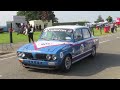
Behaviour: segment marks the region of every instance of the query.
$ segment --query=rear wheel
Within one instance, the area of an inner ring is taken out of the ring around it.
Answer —
[[[60,69],[65,72],[66,72],[70,71],[72,63],[72,60],[70,56],[69,55],[65,57],[63,61]]]

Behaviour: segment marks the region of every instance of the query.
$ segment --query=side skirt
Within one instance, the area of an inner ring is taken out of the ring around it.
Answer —
[[[72,64],[73,64],[89,56],[90,55],[92,54],[90,53],[86,55],[81,58],[78,59],[73,61]]]

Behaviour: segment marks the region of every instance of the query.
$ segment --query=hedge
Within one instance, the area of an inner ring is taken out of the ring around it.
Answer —
[[[83,25],[81,26],[86,25],[84,24],[89,22],[66,22],[64,23],[53,23],[53,26],[62,25],[74,25],[78,24],[79,25]]]

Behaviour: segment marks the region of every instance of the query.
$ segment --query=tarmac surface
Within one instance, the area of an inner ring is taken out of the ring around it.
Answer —
[[[120,32],[118,32],[116,33],[105,36],[100,37],[100,44],[97,50],[97,54],[95,58],[93,59],[88,57],[74,64],[73,65],[71,71],[67,73],[64,73],[57,70],[47,70],[29,69],[23,68],[19,62],[18,61],[16,55],[16,49],[22,45],[15,46],[15,45],[13,46],[17,48],[15,49],[16,48],[10,50],[14,52],[12,52],[8,54],[0,55],[0,79],[120,79]]]

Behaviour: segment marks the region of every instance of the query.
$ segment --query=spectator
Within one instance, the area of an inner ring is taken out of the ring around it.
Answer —
[[[102,25],[99,26],[100,30],[102,30]]]
[[[25,31],[25,27],[24,22],[21,28],[21,33],[24,34],[23,32]]]
[[[117,33],[117,25],[115,23],[115,30]]]
[[[114,33],[114,24],[112,22],[111,27],[111,32]]]
[[[29,23],[28,25],[27,31],[29,42],[30,43],[31,43],[31,39],[34,43],[33,34],[34,30],[32,29],[35,29],[31,26],[30,25]]]
[[[23,34],[27,35],[28,33],[28,28],[27,24],[24,28]]]

